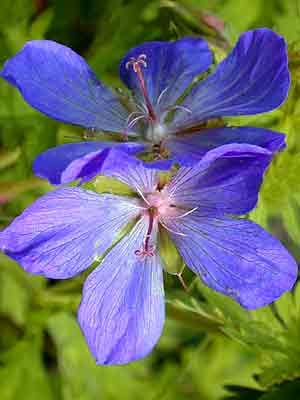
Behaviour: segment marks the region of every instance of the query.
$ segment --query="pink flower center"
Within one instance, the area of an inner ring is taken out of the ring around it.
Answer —
[[[160,217],[174,216],[178,213],[178,209],[172,204],[170,199],[167,193],[163,191],[158,191],[146,195],[143,199],[143,214],[149,216],[149,223],[145,239],[141,249],[135,251],[135,254],[141,258],[150,257],[154,256],[155,252],[155,245],[151,243],[153,234],[153,230],[157,228]]]
[[[147,202],[148,212],[153,212],[155,217],[175,216],[178,211],[173,203],[172,205],[172,203],[170,198],[168,194],[164,191],[156,191],[156,192],[149,194],[144,198]]]

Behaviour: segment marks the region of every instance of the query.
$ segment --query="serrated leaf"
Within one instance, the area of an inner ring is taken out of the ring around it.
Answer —
[[[167,300],[167,316],[172,319],[196,330],[202,332],[212,332],[216,333],[220,332],[223,326],[223,320],[212,313],[210,311],[204,304],[196,303],[188,304],[178,300]]]

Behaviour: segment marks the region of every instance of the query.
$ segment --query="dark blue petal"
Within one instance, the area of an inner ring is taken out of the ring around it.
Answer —
[[[1,73],[2,77],[19,89],[25,100],[33,107],[45,114],[60,121],[90,128],[94,128],[116,132],[124,132],[128,113],[118,100],[96,77],[83,58],[67,47],[52,41],[44,40],[36,40],[27,43],[22,50],[6,62]]]
[[[206,152],[223,145],[233,143],[244,143],[259,146],[268,150],[273,153],[283,150],[285,147],[285,135],[283,134],[266,129],[253,127],[236,127],[232,128],[226,127],[217,128],[205,129],[197,133],[180,137],[173,136],[165,141],[165,147],[170,153],[170,157],[183,166],[192,166],[199,162]]]
[[[144,162],[144,164],[143,164],[145,168],[158,170],[162,171],[166,171],[170,170],[174,162],[172,159],[167,159],[169,160],[159,160],[148,162]]]
[[[90,191],[86,191],[74,187],[61,189],[49,193],[39,199],[28,208],[8,226],[5,230],[0,233],[0,249],[9,256],[17,261],[28,272],[56,279],[63,279],[71,277],[89,267],[91,263],[99,258],[111,245],[119,231],[138,215],[139,209],[135,200],[111,195],[99,195]]]
[[[91,180],[96,176],[100,174],[109,176],[113,176],[116,171],[121,171],[126,174],[130,168],[138,168],[142,165],[141,161],[127,153],[129,147],[129,153],[132,148],[126,143],[102,150],[90,153],[79,159],[74,160],[63,172],[61,178],[62,183],[70,182],[80,178],[82,183]],[[133,143],[135,152],[141,150],[142,145],[135,146]]]
[[[140,55],[145,55],[147,66],[142,68],[147,89],[152,105],[156,110],[166,108],[174,104],[177,99],[192,82],[195,77],[208,69],[212,61],[212,55],[205,40],[189,37],[173,42],[148,42],[132,49],[125,55],[120,65],[120,74],[121,78],[128,87],[133,90],[139,99],[143,98],[137,76],[132,67],[126,68],[126,65],[131,57],[136,58]],[[161,96],[159,104],[157,104],[160,94]]]
[[[102,167],[105,160],[110,153],[109,149],[114,148],[129,154],[135,154],[144,150],[144,146],[139,144],[127,142],[125,143],[99,142],[94,141],[92,142],[86,142],[67,144],[61,145],[50,149],[39,155],[35,160],[33,166],[34,174],[40,177],[48,179],[51,184],[58,184],[71,182],[79,178],[83,178],[90,179],[101,172]]]
[[[244,33],[231,53],[224,61],[220,63],[215,72],[194,87],[185,99],[182,105],[190,110],[190,113],[178,110],[171,124],[171,129],[178,130],[184,127],[196,125],[201,121],[222,116],[251,115],[269,111],[279,106],[287,97],[290,81],[286,44],[283,38],[266,28],[262,28]]]
[[[200,275],[201,279],[210,287],[237,300],[242,306],[248,309],[256,309],[277,300],[284,292],[291,290],[296,280],[298,269],[295,261],[277,239],[271,236],[259,226],[247,220],[239,220],[202,216],[200,210],[178,220],[168,221],[168,227],[175,232],[179,231],[182,235],[170,233],[178,249],[186,263],[193,271]]]
[[[198,164],[191,168],[187,167],[181,168],[172,180],[165,188],[170,195],[176,205],[180,205],[184,208],[192,208],[196,207],[204,211],[219,215],[220,214],[235,214],[242,215],[254,208],[257,202],[259,190],[265,170],[272,158],[272,153],[267,150],[257,146],[244,144],[232,144],[222,146],[208,152]]]
[[[134,253],[143,245],[148,229],[148,221],[144,219],[139,221],[132,231],[108,253],[103,262],[88,278],[84,285],[82,301],[79,310],[79,321],[92,353],[96,359],[98,364],[124,364],[144,357],[151,351],[161,335],[165,319],[162,268],[162,262],[157,252],[152,256],[142,258]]]
[[[33,171],[36,176],[43,178],[48,179],[50,183],[55,184],[61,184],[61,176],[63,172],[67,167],[70,163],[76,159],[81,158],[87,154],[103,149],[107,148],[107,143],[101,142],[84,142],[78,143],[64,144],[48,150],[40,154],[35,160],[33,164]]]

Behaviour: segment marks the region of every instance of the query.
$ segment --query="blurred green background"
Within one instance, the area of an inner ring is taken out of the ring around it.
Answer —
[[[76,311],[80,298],[83,276],[66,281],[50,281],[24,273],[19,266],[1,254],[0,259],[0,400],[99,400],[130,399],[157,400],[186,399],[215,400],[219,399],[262,400],[300,399],[300,294],[297,286],[292,294],[286,294],[274,305],[249,314],[232,301],[204,287],[186,271],[185,278],[191,290],[187,294],[173,275],[166,275],[167,309],[167,321],[163,336],[152,354],[145,359],[126,366],[112,367],[96,366],[87,348],[76,321]],[[266,176],[258,207],[249,217],[265,227],[282,241],[299,261],[300,218],[300,1],[292,0],[153,0],[34,0],[1,0],[0,21],[0,64],[19,50],[27,40],[46,38],[58,41],[71,47],[86,58],[100,79],[115,87],[119,87],[118,62],[128,48],[147,40],[171,40],[186,35],[200,35],[207,39],[215,53],[215,61],[221,60],[228,52],[241,32],[258,27],[270,27],[285,37],[289,44],[289,55],[292,84],[288,101],[278,110],[261,116],[234,119],[234,123],[269,127],[287,134],[288,149],[277,156]],[[50,189],[50,185],[32,176],[31,168],[32,160],[41,152],[60,143],[67,142],[83,134],[83,130],[57,123],[31,109],[7,83],[0,81],[0,223],[2,228],[39,196]]]

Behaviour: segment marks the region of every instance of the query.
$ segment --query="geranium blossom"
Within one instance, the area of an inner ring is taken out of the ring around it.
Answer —
[[[148,42],[130,50],[120,63],[120,77],[132,93],[132,99],[121,99],[100,82],[83,59],[72,50],[53,41],[41,40],[28,42],[21,51],[5,63],[1,76],[18,89],[30,105],[49,116],[63,122],[82,126],[90,129],[116,133],[115,139],[120,141],[113,143],[94,141],[61,145],[40,155],[34,163],[34,174],[48,179],[53,184],[69,182],[79,178],[86,181],[99,174],[113,169],[122,159],[120,152],[138,156],[148,151],[152,158],[145,166],[149,168],[168,169],[174,161],[184,166],[191,166],[198,162],[207,151],[221,145],[231,143],[245,143],[257,145],[275,152],[284,147],[284,135],[257,127],[222,127],[210,129],[206,127],[207,121],[225,116],[250,115],[269,111],[279,106],[286,98],[290,81],[285,40],[269,29],[261,28],[242,34],[233,50],[208,77],[195,83],[195,77],[209,69],[213,58],[206,42],[202,39],[188,37],[172,42]]]
[[[191,168],[183,167],[166,183],[162,181],[157,170],[145,168],[141,163],[133,166],[129,157],[110,174],[127,185],[135,192],[135,197],[123,197],[110,194],[99,194],[76,187],[65,187],[49,193],[39,199],[11,223],[0,235],[0,248],[9,256],[19,262],[26,271],[51,278],[60,279],[70,278],[89,267],[91,263],[107,252],[102,262],[89,276],[84,285],[82,301],[79,310],[79,322],[93,355],[99,364],[123,364],[143,357],[149,353],[161,335],[165,318],[163,279],[163,261],[160,254],[160,234],[167,234],[174,242],[185,263],[210,287],[233,298],[247,309],[254,309],[270,303],[292,287],[297,277],[297,264],[278,240],[254,223],[238,217],[248,212],[256,205],[258,193],[264,172],[272,157],[271,151],[253,145],[231,144],[209,151],[198,164]]]

